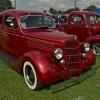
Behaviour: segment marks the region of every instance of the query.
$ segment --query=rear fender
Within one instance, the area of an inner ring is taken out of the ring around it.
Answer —
[[[94,36],[95,35],[88,37],[86,40],[86,42],[90,43],[90,45],[94,43],[95,42],[100,42],[100,35],[96,35]]]

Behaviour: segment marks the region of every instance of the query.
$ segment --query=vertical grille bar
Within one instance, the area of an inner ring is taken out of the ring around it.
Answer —
[[[66,54],[67,59],[70,73],[71,75],[71,77],[78,76],[79,74],[80,67],[79,69],[80,66],[79,65],[81,59],[80,56],[80,49],[79,40],[78,39],[76,40],[68,40],[65,42]]]

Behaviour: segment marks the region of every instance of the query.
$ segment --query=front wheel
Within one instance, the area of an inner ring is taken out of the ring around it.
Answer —
[[[38,90],[37,91],[42,89],[43,88],[43,84],[41,83],[37,74],[35,70],[33,65],[28,61],[26,61],[23,66],[23,70],[24,78],[26,82],[26,83],[30,89],[34,90]]]
[[[100,54],[100,42],[95,42],[97,43],[92,44],[92,51],[93,51],[95,55],[99,56]]]

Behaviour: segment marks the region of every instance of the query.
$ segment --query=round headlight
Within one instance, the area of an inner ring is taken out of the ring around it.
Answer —
[[[90,44],[89,43],[85,43],[84,47],[84,51],[87,52],[90,50]]]
[[[58,48],[54,51],[54,55],[56,59],[61,59],[63,57],[63,53],[62,49]]]

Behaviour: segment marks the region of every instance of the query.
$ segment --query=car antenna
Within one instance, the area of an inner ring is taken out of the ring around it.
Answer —
[[[44,16],[46,16],[46,13],[44,11]]]
[[[29,14],[30,16],[30,11],[29,13],[22,21],[26,19],[26,17],[27,19]]]

